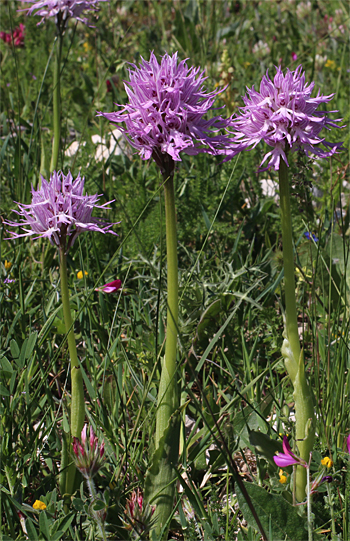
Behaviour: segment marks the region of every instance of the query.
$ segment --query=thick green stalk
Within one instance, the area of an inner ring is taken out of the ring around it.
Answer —
[[[285,337],[282,349],[282,354],[285,360],[285,365],[293,384],[294,392],[296,424],[296,439],[301,458],[308,462],[313,447],[315,430],[314,423],[314,410],[312,393],[306,380],[303,354],[300,348],[297,319],[294,270],[294,263],[290,201],[288,175],[288,169],[282,159],[279,170],[279,184],[283,248],[285,295],[285,310],[286,314]],[[299,502],[304,501],[307,481],[306,469],[301,466],[296,466],[296,497]]]
[[[167,322],[165,356],[162,362],[162,369],[158,395],[158,401],[156,422],[155,451],[153,462],[154,470],[151,492],[153,496],[152,505],[156,505],[154,516],[155,526],[151,533],[151,540],[167,539],[167,531],[160,538],[160,532],[168,520],[173,510],[175,491],[175,483],[176,475],[174,471],[179,451],[179,424],[175,418],[174,413],[179,407],[179,397],[177,389],[176,372],[176,362],[178,323],[178,276],[176,223],[174,186],[172,174],[165,176],[167,179],[164,186],[165,193],[167,263]]]
[[[177,341],[178,325],[178,273],[177,250],[177,240],[174,185],[172,176],[164,184],[165,196],[166,230],[167,262],[167,322],[165,352],[165,357],[163,362],[159,393],[159,402],[157,412],[156,439],[156,448],[158,446],[164,430],[168,424],[170,417],[178,406],[175,399],[175,382]]]
[[[83,381],[78,359],[69,299],[66,256],[63,247],[60,250],[60,267],[61,291],[64,319],[66,328],[71,367],[71,409],[70,416],[71,438],[76,437],[80,438],[85,416],[85,407]],[[74,463],[67,469],[66,482],[66,494],[72,494],[76,469]]]
[[[53,83],[53,130],[54,134],[50,170],[52,172],[57,169],[60,146],[61,134],[61,106],[60,83],[61,60],[63,37],[61,29],[58,27],[57,38]]]
[[[293,382],[294,382],[298,369],[300,354],[300,346],[297,321],[297,316],[295,290],[294,261],[290,199],[288,176],[288,168],[282,159],[279,170],[279,183],[280,201],[283,251],[284,275],[286,318],[286,328],[285,330],[292,354],[285,363],[288,372]]]

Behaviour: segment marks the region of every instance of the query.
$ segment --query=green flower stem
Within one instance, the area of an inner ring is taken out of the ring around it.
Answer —
[[[167,259],[167,322],[165,352],[165,357],[162,370],[159,393],[159,401],[157,413],[156,438],[156,447],[157,447],[165,429],[168,424],[170,417],[178,406],[175,397],[175,383],[176,361],[178,322],[178,273],[177,250],[177,239],[175,205],[175,199],[173,179],[171,175],[164,185],[165,195],[166,231]]]
[[[66,255],[63,247],[60,250],[60,266],[61,292],[64,318],[66,331],[68,334],[68,344],[71,366],[71,411],[70,416],[71,436],[80,438],[85,418],[85,407],[83,381],[78,359],[72,319],[70,307],[67,274],[67,268]],[[66,494],[72,494],[76,469],[74,463],[67,469],[66,482]],[[70,450],[70,444],[67,449]]]
[[[298,330],[295,288],[293,247],[288,172],[286,164],[281,160],[279,171],[279,183],[283,250],[285,293],[285,307],[286,317],[285,338],[282,349],[282,354],[285,360],[285,365],[293,384],[294,392],[296,424],[296,440],[301,458],[308,462],[313,447],[315,430],[314,417],[313,396],[306,380],[303,356],[300,346]],[[296,499],[300,502],[304,501],[307,478],[306,469],[302,466],[296,466]]]
[[[58,27],[57,35],[56,50],[53,83],[53,129],[54,133],[52,153],[50,168],[50,173],[57,169],[60,146],[61,134],[61,106],[60,83],[61,60],[63,37],[61,28]]]
[[[178,275],[175,200],[173,173],[169,175],[164,174],[166,227],[167,263],[167,320],[165,356],[162,362],[162,369],[158,394],[158,401],[156,422],[155,451],[154,459],[158,472],[153,481],[152,494],[156,496],[152,504],[156,504],[154,516],[155,525],[151,533],[151,539],[167,539],[167,531],[160,537],[160,532],[169,519],[173,510],[175,491],[175,476],[174,467],[178,458],[179,446],[179,424],[174,421],[174,413],[179,407],[179,398],[176,377],[176,361],[178,326]]]
[[[104,521],[103,516],[106,512],[106,509],[103,509],[101,512],[92,510],[91,513],[99,528],[101,536],[103,541],[107,541],[107,537],[104,525]],[[92,478],[86,478],[86,481],[90,495],[92,501],[91,506],[93,506],[94,502],[99,499],[97,493],[94,483]]]
[[[312,541],[313,539],[312,526],[311,505],[310,483],[310,470],[309,465],[306,469],[307,473],[307,512],[308,532],[308,541]]]
[[[292,228],[288,174],[288,168],[281,158],[279,170],[279,182],[280,202],[283,250],[284,272],[285,298],[286,312],[286,332],[290,347],[293,355],[286,362],[286,368],[293,382],[294,382],[298,369],[300,354],[300,346],[297,321],[296,299],[295,294],[294,259],[292,233]]]

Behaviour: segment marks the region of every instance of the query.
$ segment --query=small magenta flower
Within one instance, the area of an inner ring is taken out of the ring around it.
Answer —
[[[37,0],[39,1],[31,0],[21,0],[24,2],[31,3],[31,7],[19,11],[27,11],[27,15],[32,15],[35,10],[35,14],[42,17],[41,21],[37,24],[41,24],[46,19],[54,16],[56,20],[59,16],[64,21],[66,21],[72,17],[85,24],[89,24],[86,18],[80,18],[82,12],[87,10],[98,11],[98,5],[99,1],[108,1],[106,0]]]
[[[81,441],[76,437],[74,437],[72,445],[74,454],[75,465],[86,479],[91,479],[99,470],[103,466],[104,460],[104,440],[99,446],[98,439],[93,430],[92,426],[90,426],[90,437],[87,439],[87,425],[85,424],[81,433]]]
[[[101,205],[97,204],[100,196],[96,194],[92,196],[83,195],[85,179],[79,176],[74,180],[70,171],[66,176],[61,172],[53,171],[49,183],[41,176],[41,188],[36,191],[32,186],[32,203],[28,205],[17,203],[20,211],[14,210],[22,219],[19,223],[3,221],[9,227],[21,227],[25,232],[20,234],[12,232],[9,233],[13,239],[32,235],[36,239],[41,237],[49,239],[52,245],[62,248],[67,252],[74,243],[78,235],[85,231],[97,231],[103,233],[117,234],[109,229],[115,224],[109,224],[91,216],[94,208],[107,209],[110,201]]]
[[[4,32],[0,32],[0,39],[1,39],[6,43],[10,45],[12,44],[12,40],[15,47],[23,47],[24,45],[24,33],[25,27],[21,22],[18,28],[17,26],[13,31],[12,34]]]
[[[348,452],[350,455],[350,433],[347,438],[347,446]]]
[[[141,58],[140,68],[133,64],[129,71],[130,81],[124,84],[130,102],[119,111],[111,113],[98,112],[98,116],[103,116],[113,123],[125,123],[125,127],[121,128],[130,144],[138,150],[142,159],[147,160],[152,157],[164,171],[164,162],[168,160],[181,161],[180,155],[181,151],[193,155],[203,152],[214,154],[221,154],[229,139],[227,135],[218,134],[219,130],[229,125],[231,118],[225,120],[220,116],[215,116],[207,120],[203,118],[209,111],[214,110],[213,106],[216,96],[224,90],[206,92],[203,85],[206,78],[200,68],[188,67],[185,59],[178,63],[178,53],[171,55],[165,53],[160,64],[152,51],[149,62]]]
[[[114,293],[120,289],[122,283],[121,280],[117,279],[100,287],[95,289],[95,291],[100,291],[106,293]]]
[[[281,468],[283,468],[295,464],[306,467],[308,466],[306,461],[295,455],[292,451],[286,436],[284,436],[283,441],[283,449],[284,453],[279,453],[273,457],[275,464]]]
[[[243,97],[245,106],[240,109],[241,115],[232,121],[233,135],[232,152],[228,151],[228,160],[242,150],[252,150],[262,139],[273,149],[265,154],[260,166],[269,158],[268,165],[259,171],[268,170],[272,165],[275,170],[279,169],[281,157],[288,167],[287,153],[302,150],[305,154],[320,158],[329,157],[341,149],[343,143],[331,143],[318,136],[323,128],[338,127],[336,123],[341,119],[329,120],[327,111],[317,111],[318,105],[329,102],[335,94],[325,96],[318,93],[316,97],[310,98],[315,84],[305,83],[305,74],[301,65],[294,71],[287,70],[287,74],[283,75],[281,67],[276,68],[277,72],[272,82],[267,73],[262,80],[259,93],[254,87],[247,89],[248,96]],[[325,148],[320,149],[321,143]]]

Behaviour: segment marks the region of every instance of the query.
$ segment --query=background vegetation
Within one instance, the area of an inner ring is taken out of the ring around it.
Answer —
[[[143,162],[95,111],[110,112],[127,99],[124,87],[129,62],[173,52],[207,71],[207,88],[229,85],[218,101],[228,115],[238,111],[246,86],[258,85],[267,68],[271,77],[277,64],[294,69],[300,64],[323,94],[336,94],[328,107],[349,126],[349,4],[341,0],[155,1],[113,0],[102,4],[93,29],[71,20],[65,36],[62,59],[63,150],[58,164],[63,171],[86,176],[86,190],[115,200],[105,219],[117,223],[118,237],[88,234],[80,237],[69,254],[70,287],[78,351],[84,374],[87,419],[105,442],[107,459],[96,484],[108,503],[107,529],[112,540],[138,537],[124,510],[133,488],[142,488],[149,460],[154,423],[160,359],[164,343],[166,302],[165,233],[161,181],[156,164]],[[184,421],[180,451],[178,506],[171,527],[171,539],[259,539],[256,526],[233,482],[228,457],[233,456],[256,501],[262,498],[261,492],[287,496],[262,434],[280,444],[280,433],[293,435],[293,397],[280,352],[283,326],[281,241],[275,171],[256,174],[262,151],[261,146],[222,165],[220,158],[183,156],[175,174],[179,239],[180,303],[179,365],[184,367],[182,404]],[[3,224],[1,230],[0,336],[1,450],[0,494],[3,539],[97,539],[99,534],[89,512],[89,501],[83,485],[73,498],[70,512],[65,515],[57,484],[60,460],[62,426],[67,425],[68,363],[60,296],[57,251],[48,243],[26,239],[9,242]],[[350,213],[348,149],[329,160],[314,162],[298,155],[291,164],[300,330],[318,418],[313,468],[324,454],[333,458],[333,482],[328,492],[315,495],[313,503],[315,538],[330,538],[331,517],[339,540],[349,538],[349,475],[346,482],[345,438],[350,431],[349,251]],[[25,24],[24,47],[15,47],[1,41],[0,179],[1,219],[10,219],[14,201],[29,203],[31,185],[37,187],[41,173],[48,178],[52,135],[52,52],[55,28],[52,20],[37,27],[38,18],[17,11],[21,3],[7,0],[1,4],[1,30],[9,32],[21,22]],[[271,539],[306,539],[306,530],[282,519],[276,505],[266,527]],[[94,287],[119,277],[124,283],[118,295],[105,296]],[[349,147],[349,128],[345,127],[330,133],[330,141],[343,140]],[[46,511],[35,511],[32,506],[37,498],[47,505]],[[315,233],[317,243],[305,237],[304,232]],[[79,270],[88,272],[83,279],[76,278]]]

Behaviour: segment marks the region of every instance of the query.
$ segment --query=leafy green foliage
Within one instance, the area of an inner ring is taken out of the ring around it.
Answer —
[[[110,111],[127,99],[123,85],[129,62],[138,62],[140,55],[174,53],[207,70],[208,89],[229,84],[217,103],[230,114],[238,111],[246,86],[257,85],[262,75],[280,63],[293,69],[301,62],[308,76],[324,94],[336,93],[331,105],[349,126],[349,66],[348,14],[344,1],[274,2],[181,0],[177,2],[142,2],[112,0],[103,4],[93,28],[70,23],[64,37],[62,81],[62,149],[58,167],[85,175],[87,191],[101,193],[106,200],[115,199],[111,210],[99,216],[117,222],[117,236],[82,235],[68,255],[69,284],[78,352],[84,376],[86,415],[106,447],[106,465],[96,480],[100,500],[108,503],[106,527],[109,538],[130,539],[134,533],[125,528],[125,504],[133,488],[142,488],[150,465],[157,391],[166,330],[166,296],[165,237],[162,181],[154,163],[145,163],[110,132],[115,128],[94,114],[97,110]],[[182,489],[171,525],[171,536],[186,540],[209,539],[260,539],[245,500],[233,484],[229,457],[234,456],[265,530],[273,538],[305,538],[304,521],[284,498],[288,489],[280,484],[270,456],[280,445],[279,433],[293,435],[293,396],[280,355],[282,336],[283,279],[278,198],[266,194],[263,181],[278,181],[275,171],[256,174],[262,151],[259,146],[224,165],[220,157],[184,156],[175,173],[180,280],[179,379],[182,391],[181,414],[180,465],[176,473]],[[70,394],[67,346],[62,321],[58,261],[54,247],[42,241],[19,240],[11,243],[1,221],[0,330],[0,501],[3,539],[25,539],[25,527],[30,539],[99,539],[100,534],[89,513],[90,499],[84,484],[77,488],[65,515],[63,497],[58,491],[63,430],[68,430]],[[324,454],[334,460],[332,493],[313,495],[314,529],[330,531],[332,512],[337,535],[345,540],[349,533],[349,476],[344,441],[349,431],[349,230],[350,222],[348,154],[347,150],[328,161],[317,162],[291,155],[292,203],[299,321],[307,372],[315,397],[318,437],[315,445],[313,473]],[[38,18],[17,13],[17,4],[11,1],[1,7],[1,32],[25,22],[25,47],[12,49],[0,39],[0,179],[1,219],[8,220],[15,201],[29,203],[31,183],[37,188],[41,173],[48,177],[52,142],[52,80],[53,20],[37,27]],[[116,278],[123,280],[123,288],[115,297],[96,292],[95,287]],[[348,128],[329,132],[330,141],[349,140]],[[47,504],[44,511],[32,509],[36,499]],[[313,232],[320,241],[308,240],[303,233]],[[79,270],[88,272],[81,280],[76,277]],[[106,79],[113,82],[109,93]]]

